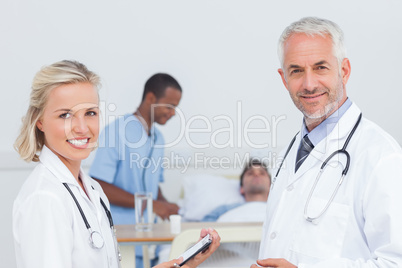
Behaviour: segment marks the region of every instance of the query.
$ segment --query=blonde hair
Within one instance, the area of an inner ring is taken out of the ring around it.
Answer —
[[[39,161],[39,157],[38,153],[42,150],[45,140],[43,132],[38,129],[36,125],[37,121],[42,117],[50,92],[55,88],[62,85],[80,83],[89,83],[98,88],[100,85],[100,79],[98,75],[88,70],[86,66],[80,62],[74,61],[63,60],[42,68],[35,76],[32,83],[32,90],[30,96],[30,103],[26,114],[23,118],[20,133],[15,142],[14,147],[22,159],[28,162],[35,162]]]

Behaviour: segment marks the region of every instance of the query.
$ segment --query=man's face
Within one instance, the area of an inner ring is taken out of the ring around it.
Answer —
[[[179,104],[182,95],[180,91],[172,87],[168,87],[165,91],[165,92],[164,96],[158,99],[156,99],[156,103],[152,104],[151,111],[151,115],[153,118],[152,122],[157,122],[158,124],[163,125],[173,116],[175,115],[175,109]]]
[[[350,62],[345,58],[340,69],[336,58],[334,55],[332,41],[329,36],[323,37],[318,35],[313,37],[302,34],[292,34],[285,43],[284,50],[284,60],[283,69],[278,70],[282,78],[282,80],[296,106],[304,115],[306,120],[312,119],[321,122],[327,118],[343,104],[347,97],[345,87],[350,74]]]
[[[263,167],[259,165],[255,165],[247,170],[244,174],[243,179],[243,185],[241,188],[241,192],[242,194],[251,193],[268,193],[270,188],[271,183],[269,174],[268,173]]]

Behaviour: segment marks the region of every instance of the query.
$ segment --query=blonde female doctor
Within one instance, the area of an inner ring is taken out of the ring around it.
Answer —
[[[108,200],[98,183],[85,174],[81,168],[81,161],[89,156],[90,152],[96,147],[99,130],[99,105],[98,88],[100,79],[96,74],[90,71],[81,63],[73,61],[62,61],[42,68],[34,77],[30,99],[30,104],[19,135],[14,145],[23,160],[39,162],[22,187],[14,203],[13,214],[13,233],[18,267],[35,267],[48,268],[68,267],[97,268],[108,267],[115,268],[120,266],[118,246],[114,234],[113,220],[110,214]],[[205,236],[209,231],[214,241],[209,250],[189,262],[187,267],[195,267],[209,256],[219,245],[220,238],[214,230],[201,230],[201,236]],[[174,260],[156,266],[160,268],[175,267],[180,260]]]

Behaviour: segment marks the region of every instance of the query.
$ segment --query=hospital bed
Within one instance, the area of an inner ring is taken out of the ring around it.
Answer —
[[[183,192],[179,203],[183,209],[182,213],[183,221],[182,227],[186,227],[190,224],[192,228],[182,228],[182,232],[174,237],[170,247],[163,250],[159,256],[161,262],[176,258],[198,240],[201,228],[212,227],[216,229],[221,237],[221,245],[217,251],[199,267],[228,267],[235,268],[248,267],[257,260],[262,228],[262,222],[238,223],[223,224],[219,223],[204,223],[198,222],[209,212],[220,205],[227,204],[244,202],[243,198],[240,194],[238,176],[234,176],[230,178],[226,176],[203,174],[195,174],[193,175],[184,177],[182,182],[183,188]],[[123,268],[129,267],[133,267],[133,244],[125,243],[125,245],[121,244],[123,252]],[[164,228],[169,228],[167,224]],[[158,244],[167,244],[165,243],[155,243]]]
[[[216,228],[221,238],[221,245],[218,250],[203,263],[198,267],[234,267],[239,268],[244,267],[249,268],[251,264],[256,262],[257,256],[253,253],[257,251],[261,237],[262,230],[262,226],[249,226],[242,224],[242,226],[234,227],[226,227]],[[190,229],[183,232],[176,236],[172,243],[169,259],[173,259],[178,257],[187,249],[197,242],[200,231],[199,229]],[[242,249],[237,251],[236,248]]]
[[[215,208],[222,205],[245,202],[243,197],[240,193],[239,179],[238,175],[230,176],[226,176],[206,174],[201,173],[189,176],[185,176],[183,180],[183,196],[181,205],[183,208],[183,215],[184,221],[200,221],[204,216]],[[250,267],[250,264],[255,262],[258,257],[259,246],[261,237],[262,227],[262,222],[257,226],[247,226],[247,223],[239,223],[238,226],[217,228],[218,233],[221,237],[221,245],[217,251],[199,267]],[[168,259],[176,258],[198,239],[200,230],[196,229],[183,232],[174,239]],[[258,216],[258,221],[265,217]],[[265,214],[265,204],[262,212]],[[259,206],[258,213],[262,210]],[[235,222],[236,218],[230,221]]]

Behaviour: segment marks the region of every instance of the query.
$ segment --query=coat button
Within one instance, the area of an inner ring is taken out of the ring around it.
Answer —
[[[291,186],[290,184],[287,188],[286,187],[287,191],[292,191],[294,188],[293,184]]]
[[[276,232],[272,232],[270,236],[270,239],[273,240],[276,238],[277,234]]]

